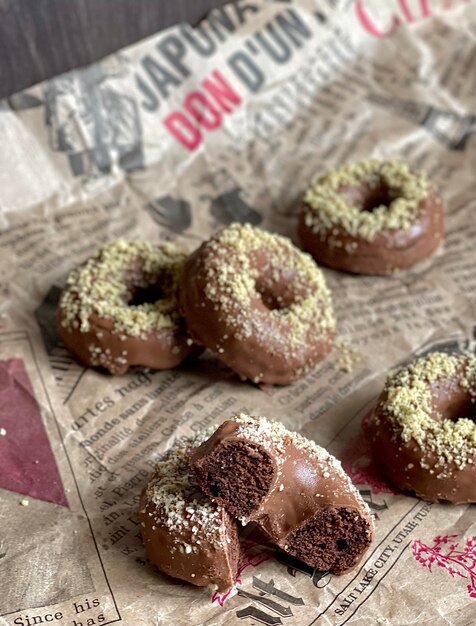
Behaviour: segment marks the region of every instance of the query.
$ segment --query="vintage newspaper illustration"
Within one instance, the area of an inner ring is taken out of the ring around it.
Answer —
[[[390,370],[430,350],[475,350],[476,308],[475,192],[476,90],[471,70],[476,62],[476,5],[473,1],[400,0],[383,4],[368,0],[271,2],[241,0],[214,12],[195,29],[183,24],[123,50],[95,65],[53,79],[9,98],[0,105],[0,216],[0,397],[0,624],[27,626],[50,623],[74,625],[237,624],[473,624],[476,607],[476,529],[473,506],[434,505],[396,492],[376,471],[360,426]],[[302,193],[313,174],[369,156],[400,158],[426,173],[440,188],[446,209],[446,237],[441,250],[413,268],[384,278],[354,276],[324,269],[337,313],[337,342],[332,354],[307,376],[286,387],[262,387],[243,382],[209,352],[171,371],[133,371],[119,378],[81,367],[62,346],[55,331],[55,308],[68,271],[104,243],[119,237],[181,242],[192,250],[213,232],[234,221],[247,222],[290,236],[297,245],[296,213]],[[373,545],[356,571],[341,577],[312,569],[272,549],[252,526],[243,530],[244,553],[236,589],[226,597],[164,577],[148,562],[140,540],[136,512],[141,491],[152,472],[154,457],[178,438],[188,436],[241,411],[266,415],[313,439],[339,457],[375,515],[377,531]]]

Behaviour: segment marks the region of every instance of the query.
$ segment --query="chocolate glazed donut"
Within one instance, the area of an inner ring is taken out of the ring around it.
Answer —
[[[319,262],[335,269],[362,274],[384,275],[410,266],[433,253],[441,242],[444,231],[444,212],[440,197],[424,178],[411,173],[405,164],[393,161],[380,161],[369,160],[330,172],[314,181],[305,195],[299,218],[299,234],[304,248]]]
[[[242,377],[250,379],[257,383],[286,384],[304,374],[325,356],[332,347],[335,322],[329,293],[322,274],[310,257],[295,248],[288,239],[247,225],[233,224],[205,243],[187,259],[182,274],[180,294],[180,305],[187,322],[190,334],[196,342],[214,351],[218,357]]]
[[[133,365],[162,369],[175,367],[191,354],[198,351],[186,334],[185,320],[179,316],[176,294],[179,274],[188,253],[170,243],[157,247],[147,242],[128,242],[119,240],[101,248],[95,257],[70,273],[58,306],[57,317],[57,327],[59,336],[67,348],[86,366],[103,367],[113,374],[123,374]]]
[[[297,434],[286,430],[282,424],[241,414],[222,424],[210,439],[192,452],[191,463],[201,487],[207,495],[244,523],[255,520],[281,549],[318,570],[330,570],[337,574],[342,574],[351,569],[359,562],[372,540],[373,522],[368,508],[335,458],[314,443]]]
[[[473,356],[450,355],[439,353],[431,353],[398,372],[388,379],[376,406],[364,424],[364,428],[370,440],[373,456],[383,471],[395,485],[404,491],[414,492],[421,498],[435,502],[448,501],[455,504],[476,502],[476,428],[475,417],[476,381],[476,360]]]
[[[142,538],[148,558],[162,571],[173,577],[182,579],[198,586],[207,586],[224,591],[233,586],[237,572],[238,562],[241,552],[238,540],[238,531],[236,523],[224,509],[210,500],[200,491],[188,461],[187,446],[198,445],[193,441],[188,440],[185,445],[176,445],[161,456],[156,463],[154,475],[142,493],[138,516]]]

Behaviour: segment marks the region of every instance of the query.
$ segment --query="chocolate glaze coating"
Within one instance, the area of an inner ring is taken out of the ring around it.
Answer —
[[[335,458],[319,447],[300,436],[264,419],[240,415],[223,423],[210,439],[192,452],[191,463],[201,487],[208,495],[243,522],[256,521],[280,548],[315,568],[341,574],[351,569],[358,563],[371,542],[373,534],[373,522],[368,508]]]
[[[196,342],[214,351],[218,357],[243,378],[270,384],[287,384],[304,374],[325,357],[332,347],[335,323],[330,298],[321,273],[309,257],[293,246],[289,240],[245,225],[234,224],[207,241],[187,259],[182,275],[179,299],[182,312],[186,318],[189,331]]]
[[[188,464],[188,459],[179,447],[168,451],[159,462],[155,473],[141,497],[139,516],[141,534],[148,558],[163,572],[173,577],[184,580],[198,586],[210,586],[221,591],[225,591],[234,585],[240,553],[237,525],[224,508],[213,503],[199,490]]]
[[[387,275],[398,269],[404,269],[431,255],[441,243],[444,233],[444,212],[441,200],[435,190],[430,190],[426,198],[422,200],[419,206],[419,217],[407,231],[386,229],[381,231],[370,241],[349,234],[342,226],[337,224],[330,227],[323,227],[317,234],[306,225],[305,217],[310,208],[307,204],[303,203],[300,210],[298,231],[304,249],[312,255],[316,261],[334,269],[360,274],[377,275]],[[357,195],[346,188],[345,194]]]
[[[70,273],[59,302],[57,313],[57,332],[66,347],[87,367],[103,367],[113,374],[124,374],[130,366],[138,365],[155,369],[164,369],[174,367],[192,354],[201,351],[188,337],[184,320],[178,313],[177,298],[178,276],[188,253],[172,244],[156,246],[147,242],[118,240],[100,248],[95,256]]]
[[[183,320],[173,329],[163,329],[147,333],[146,337],[135,337],[125,334],[125,339],[121,339],[123,333],[114,332],[113,323],[110,319],[101,317],[94,314],[90,316],[90,328],[87,332],[76,328],[65,328],[62,324],[63,314],[61,308],[57,309],[57,332],[64,345],[82,363],[88,367],[102,366],[112,374],[121,375],[127,372],[130,367],[135,365],[155,369],[166,369],[176,367],[191,355],[199,353],[201,349],[196,344],[188,345],[185,324]],[[95,355],[88,347],[95,346],[103,357],[99,362]]]
[[[418,497],[432,502],[447,501],[456,504],[476,502],[476,447],[467,450],[466,454],[469,461],[463,468],[454,462],[445,462],[443,466],[439,460],[439,455],[430,449],[423,447],[413,438],[407,441],[402,440],[402,431],[388,413],[385,408],[388,398],[388,392],[384,390],[380,396],[375,407],[363,424],[364,430],[369,438],[373,456],[387,477],[401,490],[415,493]],[[427,385],[432,395],[432,405],[431,418],[440,423],[448,420],[453,423],[461,416],[475,415],[474,399],[467,390],[460,386],[461,372],[453,376],[439,380]]]

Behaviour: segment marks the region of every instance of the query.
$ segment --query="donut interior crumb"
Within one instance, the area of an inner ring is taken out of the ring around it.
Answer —
[[[231,418],[240,425],[235,433],[235,437],[242,437],[261,446],[273,455],[280,453],[276,458],[278,465],[285,459],[287,446],[292,443],[296,448],[307,452],[324,464],[332,473],[336,473],[348,483],[348,478],[342,468],[340,461],[334,457],[319,445],[296,432],[290,431],[281,423],[259,416],[251,416],[244,413],[240,413]],[[323,477],[328,478],[331,474],[324,468]],[[354,487],[349,484],[348,488],[355,491]]]

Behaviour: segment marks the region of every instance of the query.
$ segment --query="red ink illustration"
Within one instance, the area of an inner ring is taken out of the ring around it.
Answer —
[[[467,587],[468,595],[472,598],[476,598],[476,537],[472,537],[467,539],[461,550],[456,540],[460,535],[444,535],[433,538],[433,546],[428,546],[419,540],[415,540],[412,545],[412,552],[414,557],[422,566],[427,568],[431,572],[434,564],[446,570],[453,577],[460,577],[469,580]],[[446,545],[446,552],[442,552],[443,545]]]
[[[270,555],[259,553],[252,555],[245,555],[241,560],[238,567],[236,582],[234,587],[223,594],[216,591],[213,595],[211,601],[213,605],[216,601],[221,606],[223,606],[225,602],[230,596],[235,594],[237,585],[243,583],[240,577],[244,570],[251,566],[256,567],[262,563],[270,559]]]
[[[355,0],[355,12],[359,25],[370,35],[380,40],[393,35],[402,24],[411,24],[431,17],[438,9],[451,10],[463,5],[467,4],[472,0],[441,0],[437,3],[433,2],[433,7],[428,0],[419,0],[411,3],[406,0],[397,0],[396,6],[392,3],[387,3],[387,7],[382,2],[382,8],[372,11],[371,3],[361,0]]]
[[[66,506],[67,502],[58,468],[43,421],[42,415],[26,370],[23,362],[19,357],[0,361],[0,426],[5,429],[6,435],[0,438],[0,488],[8,490],[40,500]]]
[[[240,536],[240,543],[243,555],[239,562],[236,581],[234,587],[223,594],[215,592],[212,597],[212,604],[216,602],[222,607],[226,600],[236,594],[238,585],[242,584],[241,575],[248,567],[257,567],[262,563],[270,559],[275,549],[268,544],[268,538],[259,527],[254,524],[251,524],[244,529]]]

